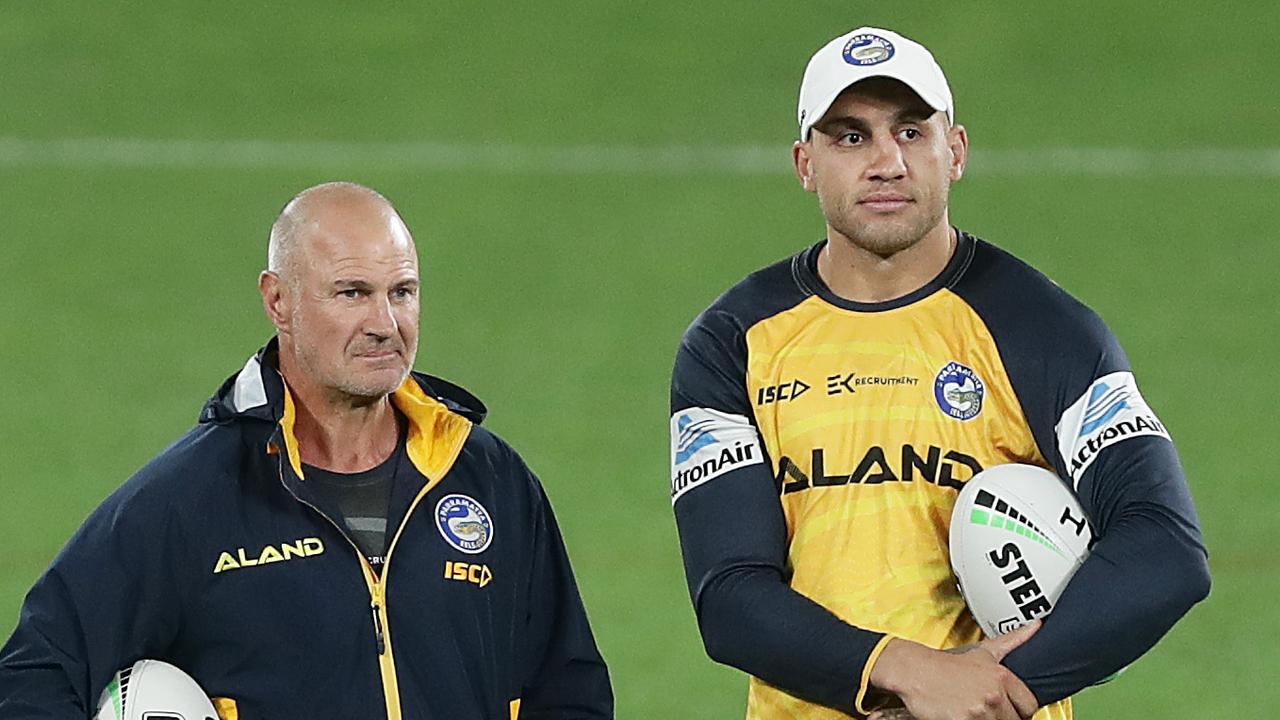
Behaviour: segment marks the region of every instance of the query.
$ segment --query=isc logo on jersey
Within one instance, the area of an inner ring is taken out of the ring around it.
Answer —
[[[673,504],[682,495],[697,486],[734,469],[762,463],[763,457],[756,429],[745,416],[726,413],[704,408],[695,408],[680,410],[671,417],[671,459],[672,467],[671,494]]]
[[[1121,371],[1111,373],[1095,380],[1080,398],[1064,412],[1056,427],[1059,453],[1068,464],[1069,473],[1076,485],[1102,449],[1127,439],[1142,436],[1156,436],[1169,439],[1168,433],[1139,392],[1134,376],[1130,372]]]

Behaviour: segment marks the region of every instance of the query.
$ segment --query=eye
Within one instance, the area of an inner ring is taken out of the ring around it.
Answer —
[[[339,290],[337,295],[350,299],[357,299],[360,295],[360,291],[355,288],[346,288],[348,289]]]
[[[393,290],[393,296],[398,299],[406,299],[411,298],[416,294],[416,290],[411,288],[403,287],[401,288],[397,288]]]
[[[849,131],[838,136],[838,141],[843,144],[859,144],[863,139],[861,134],[853,131]]]
[[[923,136],[919,129],[915,128],[904,128],[900,133],[903,138],[907,140],[914,140]]]

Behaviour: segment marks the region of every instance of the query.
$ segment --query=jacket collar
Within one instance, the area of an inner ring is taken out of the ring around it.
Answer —
[[[227,379],[204,405],[199,417],[199,423],[224,423],[241,420],[258,420],[276,423],[284,416],[288,391],[278,368],[278,340],[274,338],[249,358],[242,369]],[[412,392],[419,393],[442,404],[449,410],[477,424],[482,423],[488,412],[484,403],[462,387],[440,378],[415,371],[395,393]],[[410,391],[409,386],[415,386],[417,391]]]
[[[481,423],[488,411],[481,401],[463,388],[439,378],[416,372],[412,373],[392,395],[392,400],[409,421],[407,448],[410,459],[421,473],[434,483],[439,480],[452,464],[472,425]],[[294,473],[302,479],[302,470],[293,429],[295,416],[292,397],[278,369],[278,339],[273,339],[251,357],[240,371],[226,380],[204,406],[199,417],[200,424],[267,423],[278,426],[271,434],[269,449],[279,452],[281,442]]]

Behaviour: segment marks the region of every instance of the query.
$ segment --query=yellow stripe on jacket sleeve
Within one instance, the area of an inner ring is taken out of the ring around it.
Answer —
[[[870,688],[870,677],[872,670],[880,655],[889,642],[895,638],[886,634],[875,646],[869,656],[862,671],[859,689],[855,701],[855,707],[857,711],[865,715],[872,712],[880,706],[866,707],[866,696]]]
[[[518,720],[521,701],[518,697],[510,702],[510,720]]]

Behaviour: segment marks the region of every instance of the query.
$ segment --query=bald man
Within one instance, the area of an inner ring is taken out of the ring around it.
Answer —
[[[608,673],[594,641],[551,508],[538,480],[510,446],[479,426],[486,409],[475,397],[451,383],[412,371],[418,339],[420,281],[414,239],[393,206],[377,192],[348,182],[308,188],[288,203],[271,229],[267,269],[258,278],[262,302],[277,335],[221,386],[200,413],[199,424],[130,479],[96,509],[28,594],[15,633],[0,652],[0,718],[86,718],[115,673],[144,657],[165,660],[190,674],[211,697],[222,720],[349,718],[549,719],[613,717]]]

